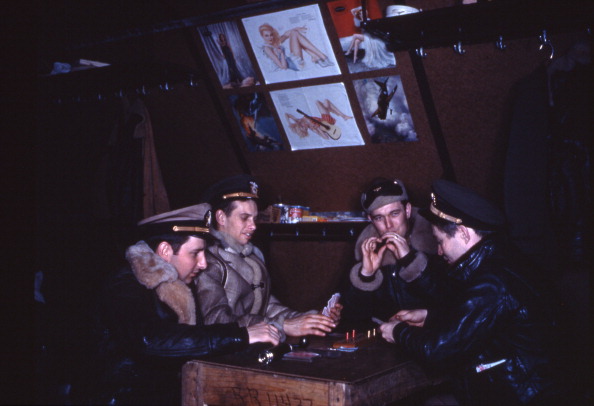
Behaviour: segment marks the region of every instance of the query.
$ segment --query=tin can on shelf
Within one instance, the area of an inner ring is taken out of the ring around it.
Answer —
[[[295,205],[293,206],[289,206],[288,217],[289,217],[289,221],[290,223],[294,223],[301,222],[304,216],[309,214],[309,207]]]

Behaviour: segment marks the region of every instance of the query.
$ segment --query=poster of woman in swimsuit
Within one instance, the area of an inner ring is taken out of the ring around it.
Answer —
[[[227,89],[241,87],[251,86],[257,83],[254,69],[242,41],[237,25],[232,22],[222,22],[198,28],[203,44],[223,88]]]
[[[280,134],[274,118],[273,118],[262,94],[260,93],[247,93],[245,94],[230,95],[229,100],[233,109],[233,113],[240,127],[242,135],[249,151],[276,151],[284,149]]]
[[[394,54],[387,50],[386,43],[381,39],[367,33],[360,25],[363,20],[361,0],[335,0],[327,3],[335,28],[340,40],[342,52],[347,62],[349,72],[353,73],[395,67],[396,61]],[[383,17],[383,12],[377,0],[368,0],[366,6],[368,19],[377,19]]]
[[[343,83],[329,84],[274,91],[270,94],[286,133],[293,151],[297,150],[360,145],[365,145],[355,121],[345,88]]]
[[[247,18],[242,19],[246,32],[264,78],[267,84],[335,75],[340,73],[321,15],[318,4],[301,7]]]
[[[418,137],[414,127],[400,76],[391,76],[379,77],[356,80],[353,82],[372,143],[380,143],[410,141],[417,141]]]

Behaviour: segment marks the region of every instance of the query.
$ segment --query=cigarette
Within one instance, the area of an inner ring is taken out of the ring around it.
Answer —
[[[372,321],[379,325],[384,324],[385,322],[375,317],[372,317]]]

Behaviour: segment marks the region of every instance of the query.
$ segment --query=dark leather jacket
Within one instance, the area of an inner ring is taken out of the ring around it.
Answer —
[[[457,376],[460,400],[469,405],[497,404],[506,406],[527,404],[554,390],[554,383],[551,348],[554,344],[552,333],[555,329],[554,314],[550,305],[553,301],[527,281],[526,275],[531,270],[496,237],[486,237],[448,269],[447,286],[442,285],[435,288],[436,301],[440,304],[429,309],[424,327],[420,328],[401,323],[395,326],[393,333],[395,341],[420,360],[433,367],[446,369]],[[500,361],[506,360],[498,365],[478,373],[475,367]]]
[[[180,378],[181,367],[185,361],[212,354],[232,352],[247,348],[249,341],[247,329],[238,327],[235,323],[204,326],[199,319],[194,325],[180,323],[179,311],[173,311],[171,305],[175,300],[176,291],[170,291],[168,299],[161,299],[157,289],[147,288],[146,281],[140,282],[137,269],[134,273],[130,267],[125,267],[109,277],[101,296],[97,329],[100,336],[98,346],[100,364],[92,367],[104,369],[94,403],[125,404],[179,404],[181,391]],[[187,308],[195,307],[195,296],[190,293],[191,303]],[[189,289],[182,292],[193,292]]]
[[[433,284],[432,278],[420,277],[425,272],[429,261],[433,261],[437,250],[430,223],[418,214],[418,209],[414,206],[409,221],[409,232],[407,236],[410,246],[410,253],[398,261],[388,249],[383,256],[381,266],[374,276],[370,278],[361,277],[360,271],[362,266],[362,243],[370,237],[380,237],[373,223],[369,224],[360,234],[355,245],[355,257],[358,262],[353,266],[348,275],[348,279],[344,281],[340,289],[340,302],[343,306],[340,328],[344,330],[359,329],[368,329],[378,327],[370,318],[374,317],[386,321],[398,311],[404,309],[425,308],[430,297],[426,294],[428,279]]]

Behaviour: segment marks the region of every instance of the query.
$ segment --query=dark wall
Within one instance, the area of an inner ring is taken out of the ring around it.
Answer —
[[[193,31],[174,30],[100,46],[96,49],[98,57],[128,53],[202,72],[193,87],[182,81],[173,84],[173,90],[165,91],[153,86],[142,98],[151,115],[156,149],[171,207],[178,208],[196,203],[202,191],[214,180],[248,170],[260,180],[262,193],[270,203],[280,196],[285,203],[309,205],[313,211],[359,210],[359,195],[368,181],[377,176],[401,178],[408,187],[413,203],[423,205],[427,200],[431,181],[442,176],[444,171],[420,93],[409,53],[396,52],[398,65],[394,74],[400,74],[419,140],[407,143],[371,144],[367,138],[365,146],[277,152],[248,152],[222,101],[224,96],[216,87],[218,83],[197,49],[200,39]],[[101,168],[109,148],[110,136],[121,117],[121,101],[111,98],[106,101],[67,102],[60,104],[40,102],[37,120],[38,137],[36,154],[38,227],[37,269],[46,273],[44,285],[47,299],[62,306],[65,314],[72,314],[73,325],[85,325],[89,308],[102,277],[116,265],[128,240],[129,225],[104,212],[105,190],[101,188]],[[429,55],[423,61],[456,180],[503,205],[504,173],[514,84],[548,62],[548,52],[539,50],[539,41],[535,37],[507,42],[507,49],[501,52],[491,43],[466,46],[466,55],[458,55],[449,47],[427,50]],[[353,263],[353,242],[270,242],[267,259],[273,276],[275,293],[289,305],[302,310],[323,305]],[[574,35],[553,36],[556,55],[564,55],[573,41]],[[449,2],[418,0],[410,5],[427,9]],[[69,347],[74,338],[50,337],[60,346]]]
[[[217,179],[248,170],[260,180],[262,193],[270,204],[280,196],[285,203],[309,205],[314,211],[359,210],[358,201],[361,190],[375,176],[397,177],[405,181],[414,204],[425,205],[431,181],[442,176],[444,171],[419,90],[409,54],[405,52],[396,53],[397,67],[394,73],[401,76],[419,141],[405,143],[371,144],[367,138],[365,146],[277,152],[248,152],[224,102],[226,95],[220,92],[217,81],[199,51],[200,40],[194,30],[171,30],[149,36],[100,45],[94,51],[103,56],[133,54],[203,72],[193,87],[184,82],[173,83],[173,90],[163,91],[154,85],[143,98],[151,116],[156,149],[171,207],[176,208],[195,203],[204,189]],[[492,43],[467,46],[465,55],[458,55],[450,48],[430,49],[423,62],[454,174],[458,181],[501,203],[503,199],[504,168],[514,84],[547,62],[548,52],[539,50],[537,37],[508,42],[506,51],[497,50]],[[104,234],[95,242],[117,251],[125,239],[119,235],[122,230],[97,214],[101,200],[97,177],[112,132],[121,116],[121,101],[112,98],[106,101],[68,102],[61,104],[40,103],[38,149],[39,217],[41,230],[50,230],[57,237],[42,245],[41,250],[62,242],[77,243],[90,238],[88,223]],[[573,39],[571,35],[554,36],[556,55],[564,55]],[[412,5],[428,9],[446,3],[436,1],[419,2]],[[329,272],[343,272],[344,268],[331,261],[323,266]],[[308,252],[324,261],[325,246],[319,253],[309,246]],[[55,267],[60,268],[70,260],[59,255]],[[286,272],[295,273],[297,269],[289,268]]]

